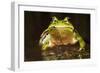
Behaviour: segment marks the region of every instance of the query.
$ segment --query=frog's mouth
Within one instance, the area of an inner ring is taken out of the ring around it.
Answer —
[[[58,27],[65,28],[72,29],[73,31],[74,27],[72,26],[68,26],[62,25],[64,26],[58,25],[60,26],[55,26],[53,27],[60,28]]]
[[[57,26],[54,28],[60,28],[68,30],[74,30],[74,27],[70,26]]]
[[[65,27],[72,30],[75,28],[69,27]]]

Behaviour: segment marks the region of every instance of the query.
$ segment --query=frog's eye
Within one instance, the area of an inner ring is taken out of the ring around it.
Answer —
[[[58,20],[55,16],[53,17],[52,18],[53,22],[56,22]]]
[[[64,22],[68,22],[68,21],[70,18],[69,17],[65,17],[64,20]]]

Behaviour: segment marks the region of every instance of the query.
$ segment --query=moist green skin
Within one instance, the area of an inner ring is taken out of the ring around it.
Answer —
[[[45,50],[49,47],[60,45],[75,44],[76,42],[80,42],[79,43],[80,46],[79,51],[86,48],[84,48],[85,46],[85,41],[83,39],[76,30],[72,24],[68,21],[68,17],[65,17],[64,20],[58,20],[55,16],[51,18],[53,18],[53,19],[49,26],[48,27],[41,35],[39,43],[42,47],[42,50]],[[56,41],[54,43],[56,42],[56,45],[53,44],[52,46],[52,41]]]

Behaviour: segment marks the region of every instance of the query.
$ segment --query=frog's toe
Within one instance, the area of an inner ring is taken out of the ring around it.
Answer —
[[[80,48],[79,51],[86,49],[84,48]]]
[[[84,48],[79,48],[78,52],[79,51],[80,51]]]

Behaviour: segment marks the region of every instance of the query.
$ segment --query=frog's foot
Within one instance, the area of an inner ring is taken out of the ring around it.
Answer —
[[[80,51],[86,48],[81,48],[77,51]]]
[[[81,48],[77,51],[80,51],[84,48]]]

